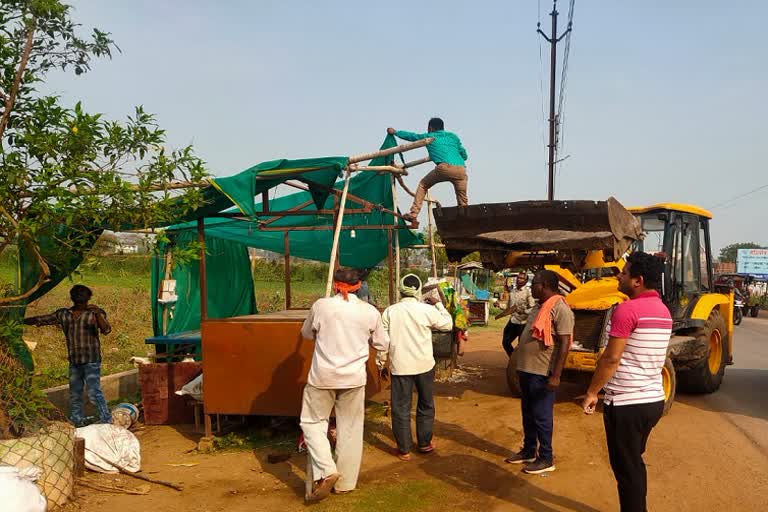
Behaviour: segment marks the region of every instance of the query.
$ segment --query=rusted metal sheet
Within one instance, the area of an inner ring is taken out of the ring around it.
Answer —
[[[213,414],[298,416],[301,409],[301,398],[311,364],[315,342],[301,338],[300,330],[308,310],[292,310],[278,313],[210,320],[202,324],[205,413]],[[379,376],[375,364],[375,352],[372,348],[368,364],[368,381],[366,395],[370,396],[381,390]]]
[[[436,208],[435,213],[436,225],[452,262],[471,252],[480,250],[484,264],[499,268],[504,266],[505,255],[511,251],[577,251],[603,250],[607,257],[614,259],[620,258],[632,242],[641,237],[640,225],[636,218],[612,197],[605,201],[527,201],[472,205],[464,207]]]

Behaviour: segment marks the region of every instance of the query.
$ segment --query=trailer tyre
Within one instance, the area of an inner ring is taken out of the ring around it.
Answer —
[[[727,347],[728,343],[726,324],[718,310],[713,310],[704,326],[697,335],[698,341],[701,345],[706,347],[706,355],[691,369],[677,373],[677,383],[681,390],[693,393],[712,393],[720,387],[723,378],[728,355]]]
[[[665,416],[670,410],[676,394],[677,382],[675,369],[672,360],[667,356],[662,371],[662,383],[665,397],[663,413]]]
[[[517,397],[521,397],[521,391],[517,369],[517,352],[512,352],[509,358],[506,373],[507,383],[512,396]]]

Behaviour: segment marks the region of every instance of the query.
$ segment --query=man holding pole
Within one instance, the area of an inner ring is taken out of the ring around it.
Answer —
[[[468,181],[465,164],[468,157],[466,151],[457,135],[444,130],[444,121],[439,118],[431,118],[428,123],[428,132],[422,134],[388,128],[387,132],[401,139],[409,141],[417,141],[431,137],[435,139],[427,148],[430,158],[436,165],[435,169],[422,178],[415,193],[415,197],[409,213],[402,217],[410,221],[414,228],[418,226],[417,218],[428,190],[437,183],[450,181],[454,188],[458,206],[464,206],[468,205],[467,186]]]
[[[315,340],[315,347],[307,384],[304,390],[300,422],[312,463],[312,473],[316,479],[311,493],[307,497],[307,501],[316,502],[325,498],[333,491],[340,493],[352,491],[356,485],[362,459],[365,387],[367,378],[366,365],[369,355],[369,341],[377,351],[386,351],[389,346],[389,338],[382,325],[381,316],[375,307],[359,299],[355,294],[360,288],[360,272],[350,269],[337,269],[332,277],[335,296],[319,299],[313,304],[301,330],[303,338]],[[327,435],[330,415],[335,408],[337,435],[336,453],[334,458]]]
[[[416,414],[417,451],[426,454],[433,451],[432,439],[435,410],[433,395],[434,371],[435,362],[432,344],[432,330],[449,331],[454,327],[452,317],[438,298],[431,298],[421,302],[422,282],[415,274],[408,274],[401,279],[400,288],[401,301],[386,308],[382,316],[383,325],[390,338],[389,356],[391,377],[391,407],[392,429],[397,445],[396,456],[405,461],[410,460],[413,441],[411,430],[411,406],[414,386],[418,395]],[[377,359],[382,362],[388,355],[384,352],[380,352]]]

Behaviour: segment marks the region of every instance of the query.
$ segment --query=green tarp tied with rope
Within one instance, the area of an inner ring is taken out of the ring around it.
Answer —
[[[284,254],[285,231],[259,231],[259,224],[271,216],[263,214],[262,204],[253,202],[252,190],[248,183],[259,180],[252,177],[246,179],[238,177],[215,179],[215,187],[231,198],[238,208],[226,211],[244,213],[250,220],[226,218],[204,218],[205,238],[208,249],[206,260],[208,284],[208,314],[211,319],[256,313],[255,300],[243,290],[254,291],[246,248],[251,247]],[[270,223],[269,227],[305,227],[334,226],[333,216],[313,213],[318,209],[331,210],[335,208],[334,197],[321,185],[315,188],[310,175],[303,169],[309,161],[316,165],[331,162],[346,166],[346,160],[332,159],[282,161],[279,168],[272,167],[272,163],[260,164],[244,173],[267,165],[284,179],[299,178],[310,185],[310,190],[270,199],[268,211],[284,211],[303,205],[299,210],[307,214],[286,216]],[[163,256],[156,256],[152,268],[153,325],[155,334],[170,334],[199,328],[200,318],[198,262],[177,266],[170,277],[176,281],[177,302],[166,332],[162,328],[162,305],[158,303],[158,291],[163,275]],[[376,266],[388,256],[388,238],[386,230],[380,229],[341,230],[339,245],[339,261],[342,266],[369,268]],[[329,263],[334,230],[328,229],[317,231],[288,230],[290,256]],[[394,206],[390,174],[361,172],[350,179],[348,193],[391,211]],[[394,215],[375,209],[366,213],[345,213],[343,221],[344,226],[376,225],[393,225]],[[168,227],[166,233],[172,242],[183,246],[197,238],[197,222],[188,222]],[[397,234],[401,247],[405,248],[423,242],[421,235],[406,229],[398,229]],[[394,155],[373,160],[370,165],[388,165],[394,163]],[[380,149],[396,147],[396,139],[389,135]],[[345,208],[358,210],[363,206],[348,197]],[[343,188],[343,180],[332,185],[337,191]],[[252,176],[264,176],[262,170]],[[400,218],[399,225],[405,226]]]
[[[348,157],[326,157],[311,159],[266,161],[233,176],[210,179],[211,186],[203,190],[205,205],[178,218],[169,233],[172,243],[185,244],[196,238],[196,224],[183,224],[224,211],[236,211],[251,219],[246,221],[218,218],[206,218],[208,294],[209,315],[213,318],[255,313],[256,309],[247,250],[248,246],[283,253],[283,232],[259,232],[255,227],[259,219],[261,206],[257,197],[289,179],[307,184],[309,191],[270,200],[270,210],[282,210],[312,200],[312,205],[306,207],[307,215],[287,217],[275,222],[272,226],[316,226],[332,224],[332,216],[312,215],[312,209],[333,209],[333,200],[329,196],[329,188],[341,188],[341,184],[336,182],[347,165]],[[103,227],[94,226],[94,235],[90,246],[85,245],[62,256],[60,240],[38,240],[41,254],[51,267],[50,280],[33,295],[5,311],[13,319],[22,320],[28,303],[40,297],[56,286],[74,271],[97,238]],[[176,280],[179,299],[169,324],[168,333],[197,328],[200,322],[199,314],[198,263],[175,267],[171,277]],[[343,266],[368,267],[375,265],[387,256],[387,236],[385,230],[358,230],[354,233],[343,230],[340,243],[340,261]],[[328,262],[333,230],[321,231],[298,231],[290,233],[290,254],[303,258]],[[350,193],[392,210],[393,206],[390,176],[386,174],[360,173],[350,180]],[[37,281],[40,269],[36,257],[22,245],[19,252],[18,269],[18,290],[29,290]],[[153,324],[158,335],[162,311],[157,302],[158,288],[164,269],[161,256],[153,260],[152,275]],[[371,213],[345,215],[344,224],[393,224],[393,217],[375,210]],[[18,358],[31,370],[33,360],[19,336],[7,337]],[[406,247],[421,242],[419,235],[407,230],[398,230],[400,245]],[[394,162],[394,155],[372,160],[370,165],[387,165]],[[381,149],[396,147],[394,136],[387,136]],[[56,236],[64,241],[68,234],[62,229]],[[347,208],[359,208],[358,204],[348,200]]]

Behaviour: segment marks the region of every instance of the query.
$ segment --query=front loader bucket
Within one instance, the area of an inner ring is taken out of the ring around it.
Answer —
[[[575,260],[590,251],[602,250],[604,261],[615,261],[622,257],[633,241],[640,239],[642,233],[639,221],[614,198],[610,197],[607,201],[527,201],[471,205],[464,207],[435,208],[435,219],[438,231],[451,261],[457,261],[467,254],[478,250],[484,263],[494,269],[504,268],[506,256],[513,251],[522,251],[530,253],[550,253],[554,259],[563,260],[563,254],[570,254]]]

